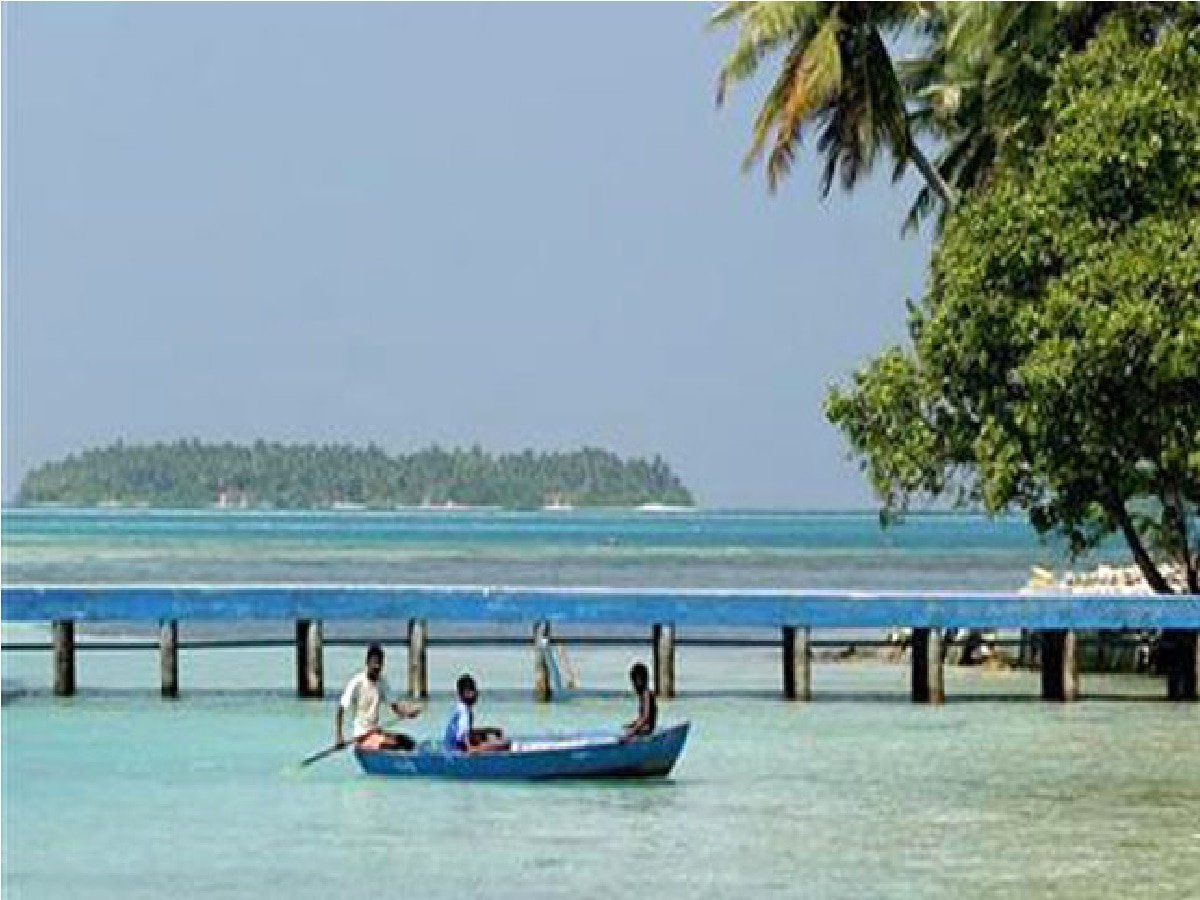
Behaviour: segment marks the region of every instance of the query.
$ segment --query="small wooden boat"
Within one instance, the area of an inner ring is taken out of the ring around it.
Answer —
[[[682,752],[691,723],[685,722],[647,735],[625,740],[615,733],[595,734],[552,735],[514,739],[510,750],[467,753],[446,750],[439,744],[424,742],[412,751],[354,749],[355,756],[364,771],[371,775],[441,777],[467,779],[536,779],[614,777],[659,777],[668,775]]]

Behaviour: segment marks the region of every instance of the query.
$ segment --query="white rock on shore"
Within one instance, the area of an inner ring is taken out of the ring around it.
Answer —
[[[1121,595],[1148,595],[1154,593],[1147,583],[1139,567],[1135,565],[1116,567],[1102,563],[1094,570],[1081,572],[1065,571],[1060,578],[1053,571],[1037,566],[1033,567],[1031,577],[1020,593],[1065,592],[1077,594],[1100,593],[1111,593]],[[1185,592],[1185,576],[1182,566],[1166,564],[1160,567],[1168,583],[1178,592]]]

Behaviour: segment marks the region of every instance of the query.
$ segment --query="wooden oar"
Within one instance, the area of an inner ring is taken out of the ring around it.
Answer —
[[[300,767],[306,767],[337,752],[343,750],[352,745],[352,742],[344,742],[332,745],[307,757],[299,763]]]
[[[299,763],[299,768],[303,768],[330,756],[353,745],[355,741],[347,741],[342,743],[336,743],[307,757]],[[401,704],[408,714],[404,718],[412,718],[422,710],[419,706],[412,704]],[[387,728],[400,722],[402,718],[393,716],[379,728]]]

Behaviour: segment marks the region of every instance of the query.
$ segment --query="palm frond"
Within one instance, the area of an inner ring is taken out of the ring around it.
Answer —
[[[928,185],[924,185],[918,192],[906,216],[901,229],[903,235],[913,234],[919,229],[920,225],[936,208],[936,199],[932,190]]]
[[[839,39],[840,23],[835,19],[828,19],[819,28],[797,59],[791,60],[793,68],[784,67],[778,82],[783,104],[775,120],[775,142],[767,161],[768,183],[771,190],[776,190],[780,181],[790,170],[801,136],[804,122],[829,106],[838,95],[843,76]]]
[[[757,5],[753,2],[731,2],[722,5],[719,9],[710,16],[708,23],[709,28],[721,27],[744,16]]]
[[[725,61],[718,75],[716,97],[717,104],[722,105],[728,90],[733,83],[747,80],[753,76],[763,58],[800,37],[805,28],[805,19],[798,8],[810,4],[744,2],[729,4],[712,17],[710,24],[721,25],[739,21],[739,33],[734,47]]]
[[[793,87],[793,79],[803,65],[805,45],[798,41],[787,56],[775,81],[763,102],[754,122],[750,147],[743,161],[743,169],[748,170],[759,160],[773,132],[777,131],[779,121]],[[768,177],[770,188],[774,191],[773,163],[768,163]],[[787,136],[793,143],[801,140],[798,129]],[[778,151],[780,140],[777,136],[775,146]]]
[[[807,128],[818,129],[817,151],[822,160],[821,193],[826,196],[836,178],[849,189],[875,164],[882,150],[888,152],[901,172],[909,162],[912,133],[907,113],[906,91],[883,36],[918,24],[919,30],[932,34],[940,28],[934,4],[918,2],[853,3],[847,2],[777,3],[773,2],[725,3],[709,18],[710,26],[737,26],[738,36],[717,77],[717,100],[720,105],[732,85],[752,78],[770,54],[783,53],[780,66],[754,118],[749,148],[742,165],[747,169],[764,160],[769,188],[773,192],[792,169]],[[932,109],[921,120],[928,129],[935,127]],[[920,75],[924,82],[932,81],[932,73]],[[939,193],[946,196],[945,186],[937,187]]]

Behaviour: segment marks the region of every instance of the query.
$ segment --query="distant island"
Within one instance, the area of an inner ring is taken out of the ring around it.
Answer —
[[[693,506],[692,494],[660,457],[623,459],[610,452],[590,447],[571,452],[524,452],[493,455],[479,448],[446,450],[435,446],[412,454],[390,455],[376,446],[286,444],[258,441],[251,445],[207,444],[194,439],[144,445],[116,444],[106,448],[92,449],[44,464],[26,475],[16,499],[19,505],[136,506],[183,508],[342,508],[387,509],[402,506],[451,507],[499,507],[509,509],[566,509],[578,506],[661,507]]]

